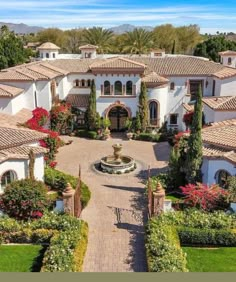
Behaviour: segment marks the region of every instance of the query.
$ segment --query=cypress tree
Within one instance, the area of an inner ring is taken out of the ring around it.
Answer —
[[[96,105],[96,88],[94,80],[92,80],[91,87],[91,89],[89,99],[89,103],[88,108],[85,115],[86,117],[86,122],[88,130],[92,130],[96,129],[97,118]]]
[[[202,93],[201,86],[200,86],[197,94],[196,101],[194,107],[194,112],[193,121],[191,127],[191,131],[190,136],[188,140],[188,150],[185,169],[186,169],[186,179],[188,183],[192,183],[201,182],[202,174],[201,176],[202,154],[202,137],[201,133],[202,127]]]
[[[141,124],[142,133],[143,132],[145,132],[148,124],[148,103],[147,90],[146,85],[143,81],[141,84],[141,91],[139,97],[139,113]]]
[[[174,40],[171,53],[174,54],[176,53],[176,49],[175,51],[176,47],[175,49],[176,45],[176,41]]]

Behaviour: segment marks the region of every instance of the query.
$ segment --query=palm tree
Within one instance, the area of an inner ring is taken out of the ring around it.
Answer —
[[[153,46],[153,33],[145,30],[146,29],[140,28],[136,28],[131,32],[126,32],[125,41],[124,39],[123,47],[124,45],[123,50],[125,52],[129,52],[132,54],[140,54],[138,55],[144,54],[150,51],[150,50]]]
[[[110,49],[110,41],[113,36],[113,32],[109,30],[105,29],[104,29],[101,27],[94,27],[84,31],[84,41],[87,43],[98,46],[98,51],[99,53],[103,53],[109,51]]]

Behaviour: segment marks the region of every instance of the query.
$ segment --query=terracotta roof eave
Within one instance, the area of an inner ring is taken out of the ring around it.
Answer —
[[[208,141],[210,140],[204,139],[202,136],[202,141],[207,144],[216,146],[220,148],[226,149],[230,149],[235,150],[236,148],[236,146],[225,145],[212,141]]]

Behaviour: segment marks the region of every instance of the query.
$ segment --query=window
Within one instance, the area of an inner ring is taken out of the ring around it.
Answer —
[[[190,89],[191,101],[196,100],[196,96],[198,92],[200,87],[201,87],[202,90],[203,88],[203,80],[190,80],[189,85],[190,86],[189,89]]]
[[[215,96],[215,85],[216,83],[214,79],[213,81],[213,85],[212,92],[212,96]]]
[[[177,125],[178,123],[178,114],[170,114],[170,125]]]
[[[116,81],[115,84],[115,95],[122,95],[122,83],[120,81]]]
[[[158,113],[158,106],[157,102],[153,101],[149,103],[149,124],[155,126],[157,126],[158,121],[157,117],[158,119],[157,111]]]
[[[126,84],[126,95],[132,95],[133,93],[133,85],[132,81],[128,81]]]
[[[170,86],[170,90],[175,90],[175,83],[173,82],[171,82]]]
[[[78,79],[74,81],[76,82],[74,83],[75,85],[75,87],[79,87],[80,83],[80,81]]]
[[[91,80],[89,80],[91,79],[87,80],[87,86],[90,87],[91,85]]]
[[[85,53],[85,58],[91,58],[91,53]]]
[[[6,186],[12,182],[17,179],[16,173],[14,171],[10,170],[8,171],[7,171],[2,175],[0,185],[3,193],[3,190]]]
[[[85,87],[86,86],[84,78],[81,82],[81,87]]]
[[[34,94],[35,106],[36,109],[38,107],[37,96],[37,92],[35,90]]]
[[[228,59],[228,65],[231,65],[232,63],[232,58],[230,56]]]
[[[56,56],[54,52],[53,54],[53,58],[57,57]]]
[[[49,58],[49,53],[46,53],[46,58]]]
[[[230,173],[226,172],[228,171],[223,170],[219,170],[216,174],[216,179],[217,185],[218,183],[221,188],[226,188],[228,178],[231,176]]]
[[[104,84],[104,95],[111,95],[111,91],[110,82],[109,81],[105,81]]]

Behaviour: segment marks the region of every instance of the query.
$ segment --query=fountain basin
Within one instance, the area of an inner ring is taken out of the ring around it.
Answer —
[[[111,173],[114,174],[120,174],[127,173],[132,171],[136,168],[136,164],[133,158],[132,158],[128,156],[122,156],[121,155],[120,160],[117,161],[115,157],[114,159],[114,156],[109,156],[102,158],[100,162],[102,170],[105,172]]]

